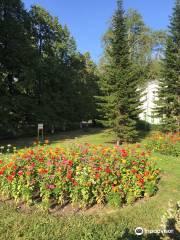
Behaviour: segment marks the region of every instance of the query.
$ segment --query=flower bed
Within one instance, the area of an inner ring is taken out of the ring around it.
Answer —
[[[152,150],[150,151],[158,152],[165,155],[179,156],[180,154],[180,133],[176,133],[172,134],[171,133],[167,134],[158,133],[154,134],[147,139],[145,146],[147,150]]]
[[[105,147],[101,145],[79,144],[66,148],[51,148],[48,146],[40,146],[30,149],[21,150],[13,154],[9,157],[9,161],[5,160],[0,160],[0,189],[1,195],[13,198],[17,201],[22,200],[28,203],[35,203],[37,199],[41,201],[41,206],[49,207],[52,202],[63,205],[66,202],[75,203],[79,203],[83,206],[92,205],[98,203],[106,203],[117,206],[134,202],[135,200],[144,196],[152,196],[157,189],[157,184],[159,177],[159,171],[153,161],[151,161],[150,153],[143,151],[137,146],[132,149],[123,149],[119,147]]]

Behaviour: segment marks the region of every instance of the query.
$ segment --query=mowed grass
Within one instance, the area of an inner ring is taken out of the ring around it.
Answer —
[[[142,238],[135,236],[134,229],[139,226],[150,230],[155,229],[161,229],[161,218],[168,208],[168,203],[170,199],[175,203],[180,199],[180,170],[179,166],[180,160],[178,157],[165,156],[160,154],[153,154],[154,159],[161,169],[161,180],[159,184],[159,189],[156,195],[148,199],[144,199],[137,202],[131,206],[127,206],[119,209],[114,209],[106,207],[92,215],[82,214],[72,215],[68,215],[64,217],[56,217],[46,212],[34,211],[22,211],[17,209],[14,205],[7,203],[0,203],[0,239],[5,240],[34,239],[35,240],[77,240],[96,240],[140,239],[159,239],[158,236],[151,235]],[[73,142],[88,142],[98,144],[112,144],[114,137],[109,130],[93,129],[88,132],[76,131],[70,132],[66,134],[60,134],[49,138],[53,146],[69,144]],[[21,147],[30,144],[29,140],[20,139],[12,142],[15,146],[18,142],[21,143]]]
[[[59,134],[45,134],[44,139],[48,139],[50,141],[50,145],[53,147],[57,146],[62,145],[70,144],[75,142],[82,143],[86,142],[96,144],[112,144],[114,140],[114,136],[111,130],[107,129],[106,130],[99,128],[88,128],[90,129],[78,130],[70,131],[58,133]],[[5,146],[9,144],[13,145],[11,146],[16,146],[18,149],[31,146],[32,147],[34,142],[37,140],[37,137],[26,137],[22,138],[13,139],[9,140],[9,139],[0,140],[0,146],[4,145]],[[41,135],[40,137],[40,142],[41,140]]]

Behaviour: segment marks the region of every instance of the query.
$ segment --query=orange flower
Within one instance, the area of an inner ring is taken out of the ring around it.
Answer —
[[[141,174],[137,174],[136,177],[139,179],[141,179],[142,175],[141,177]]]
[[[30,171],[26,171],[25,173],[28,177],[29,175],[30,177],[31,173]]]
[[[7,164],[7,167],[10,168],[14,165],[14,162],[9,162],[11,163]]]
[[[149,171],[145,171],[144,176],[148,176],[149,175]]]
[[[43,168],[39,168],[38,171],[39,174],[44,174],[48,173],[48,170]]]

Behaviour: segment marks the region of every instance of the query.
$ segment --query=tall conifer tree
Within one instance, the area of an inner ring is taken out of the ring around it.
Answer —
[[[162,120],[162,129],[165,131],[169,131],[173,132],[180,131],[180,0],[176,0],[176,4],[173,13],[169,29],[170,30],[169,35],[167,41],[165,56],[164,65],[163,77],[160,83],[160,87],[158,105],[157,111],[159,116]]]
[[[137,124],[139,112],[140,100],[139,92],[137,91],[138,81],[136,70],[133,66],[130,59],[129,47],[127,31],[126,22],[122,5],[122,0],[117,0],[117,9],[113,17],[112,22],[112,36],[109,43],[109,53],[110,58],[109,63],[107,66],[107,75],[105,79],[104,84],[105,94],[107,94],[104,99],[103,106],[106,111],[106,115],[109,119],[113,126],[115,132],[117,136],[118,141],[123,142],[131,142],[135,140],[137,136],[136,124]]]

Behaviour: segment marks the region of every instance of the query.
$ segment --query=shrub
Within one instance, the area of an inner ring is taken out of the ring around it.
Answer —
[[[79,203],[83,206],[91,205],[97,203],[108,203],[115,206],[119,206],[122,204],[131,203],[144,196],[150,196],[154,194],[157,188],[157,184],[159,177],[159,171],[153,161],[151,161],[150,153],[142,151],[138,145],[131,148],[123,149],[116,146],[112,147],[108,147],[100,145],[78,144],[67,148],[51,148],[47,146],[38,146],[19,151],[9,156],[8,161],[1,159],[0,164],[0,189],[1,195],[15,199],[17,201],[22,200],[28,203],[34,203],[38,197],[41,201],[41,205],[47,208],[51,205],[52,201],[62,205],[64,202]]]
[[[146,141],[145,145],[146,149],[166,155],[179,156],[180,154],[180,133],[176,133],[172,134],[172,133],[167,134],[157,133],[152,135],[146,140]]]

